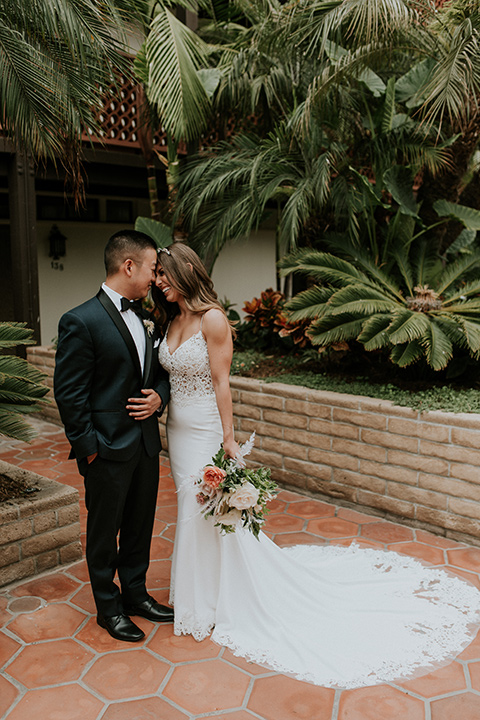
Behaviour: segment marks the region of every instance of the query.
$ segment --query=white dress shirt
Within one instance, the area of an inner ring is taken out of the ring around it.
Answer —
[[[130,309],[123,311],[121,309],[121,300],[122,296],[107,285],[104,282],[101,287],[119,311],[127,327],[131,334],[136,346],[140,362],[141,368],[143,373],[144,368],[146,344],[145,334],[145,330],[141,319],[134,311]]]

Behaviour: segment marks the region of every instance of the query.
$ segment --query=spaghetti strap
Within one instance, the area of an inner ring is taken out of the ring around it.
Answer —
[[[201,332],[202,330],[203,322],[205,314],[204,312],[201,317],[200,330]]]

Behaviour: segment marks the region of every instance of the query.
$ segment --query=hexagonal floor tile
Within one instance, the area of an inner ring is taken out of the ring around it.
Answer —
[[[440,565],[444,563],[444,552],[442,549],[413,541],[409,542],[388,544],[388,550],[411,556],[433,565]]]
[[[17,652],[21,646],[18,642],[6,635],[2,632],[0,632],[0,667],[4,666],[9,659]]]
[[[100,700],[96,698],[83,688],[75,684],[58,687],[36,690],[27,693],[14,708],[8,717],[8,720],[26,720],[33,717],[43,720],[87,720],[97,720],[104,705]]]
[[[163,560],[155,560],[151,561],[147,573],[147,588],[168,588],[170,584],[171,564],[170,560],[165,559]]]
[[[33,613],[24,614],[17,617],[9,624],[9,630],[17,635],[27,643],[72,636],[86,618],[85,614],[78,611],[64,603],[59,603],[50,605]]]
[[[102,720],[185,720],[187,716],[163,700],[158,697],[150,697],[137,700],[115,703],[110,705],[102,716]]]
[[[353,544],[366,548],[372,548],[382,550],[385,548],[384,544],[370,540],[365,539],[361,537],[356,536],[354,537],[337,539],[335,538],[331,540],[330,545],[338,545],[348,547]]]
[[[431,698],[435,696],[466,689],[466,681],[463,667],[457,662],[453,662],[448,665],[426,675],[404,682],[398,684],[405,689],[426,698]]]
[[[174,663],[188,661],[192,661],[217,657],[221,650],[220,646],[208,639],[198,642],[191,636],[177,636],[173,634],[173,624],[157,626],[158,627],[153,637],[147,643],[148,648],[160,656]]]
[[[468,547],[470,548],[464,548],[451,550],[447,550],[448,559],[450,564],[476,573],[480,573],[480,548]]]
[[[369,523],[378,522],[378,516],[371,515],[347,508],[342,508],[342,507],[337,510],[336,516],[340,518],[361,524],[365,524]]]
[[[469,692],[459,695],[455,695],[450,697],[437,700],[431,703],[431,720],[477,720],[480,716],[480,696]]]
[[[250,678],[244,673],[221,660],[209,660],[202,662],[176,667],[163,691],[163,695],[173,701],[180,707],[193,714],[200,714],[225,709],[237,709],[242,706]]]
[[[316,500],[306,500],[302,501],[289,503],[288,514],[300,517],[305,519],[309,519],[325,517],[330,517],[335,515],[335,507],[326,503]]]
[[[169,669],[169,665],[154,657],[144,650],[133,649],[111,653],[97,659],[83,678],[84,683],[93,689],[99,694],[109,700],[127,699],[138,696],[154,694],[158,689]]]
[[[310,532],[326,538],[346,537],[357,536],[358,532],[358,525],[349,521],[343,520],[339,518],[333,517],[324,519],[312,520],[308,522],[307,529]]]
[[[448,549],[461,548],[461,545],[457,542],[438,535],[433,534],[423,530],[417,529],[415,532],[417,541],[437,547],[444,549]]]
[[[455,567],[448,565],[444,568],[451,574],[465,580],[476,587],[480,590],[480,580],[479,575]]]
[[[158,519],[163,521],[167,523],[175,523],[177,518],[177,505],[169,505],[164,507],[160,506],[157,510],[155,516]]]
[[[171,489],[158,490],[157,501],[157,505],[165,506],[172,505],[177,506],[177,496],[175,490]]]
[[[274,498],[268,502],[267,507],[269,512],[272,513],[279,513],[284,511],[286,507],[286,502],[280,500],[276,497]]]
[[[165,538],[161,537],[153,537],[151,544],[151,555],[152,559],[165,559],[170,558],[173,552],[173,542]]]
[[[411,697],[397,689],[384,685],[379,685],[353,690],[344,691],[341,696],[339,705],[338,720],[424,720],[426,712],[424,701]]]
[[[386,543],[404,542],[413,540],[414,536],[413,530],[409,528],[387,522],[377,522],[375,523],[370,523],[363,526],[362,525],[361,532],[362,537]]]
[[[70,602],[86,612],[90,614],[96,614],[96,608],[93,596],[91,587],[89,584],[85,584],[75,593],[71,596]]]
[[[249,673],[253,676],[258,675],[267,674],[271,674],[272,671],[268,668],[263,667],[252,662],[247,661],[245,658],[235,656],[232,651],[225,647],[222,657],[223,660],[231,663]]]
[[[283,675],[278,675],[272,677],[256,679],[247,706],[250,710],[266,720],[290,720],[294,718],[300,720],[330,720],[332,713],[335,691],[328,688],[324,688],[301,682]]]
[[[83,582],[89,582],[89,575],[87,566],[85,558],[74,565],[68,568],[68,574],[73,576],[77,578]]]
[[[458,657],[458,659],[469,661],[470,660],[480,660],[480,630],[474,639],[465,649]]]
[[[471,678],[472,688],[477,691],[480,691],[480,662],[470,662],[468,666]]]
[[[7,679],[0,675],[0,717],[5,718],[7,711],[11,706],[14,701],[17,697],[19,693],[18,689],[11,683]]]
[[[8,671],[10,675],[28,688],[35,688],[74,681],[79,678],[88,662],[94,657],[93,653],[88,651],[73,639],[66,639],[57,641],[35,644],[25,647],[9,666]]]
[[[291,533],[281,533],[275,535],[275,543],[281,547],[299,544],[309,544],[322,545],[326,542],[324,538],[305,532],[293,532]]]
[[[253,716],[250,712],[243,710],[238,711],[234,711],[230,713],[223,713],[220,715],[214,715],[202,716],[202,720],[254,720],[259,717],[257,715]]]
[[[286,514],[272,514],[267,516],[266,522],[264,526],[265,530],[273,533],[301,531],[302,530],[305,522],[302,518],[293,517]]]
[[[39,597],[48,602],[54,602],[68,599],[79,587],[79,582],[67,577],[62,573],[56,573],[23,584],[12,590],[12,594],[18,597],[29,595]]]

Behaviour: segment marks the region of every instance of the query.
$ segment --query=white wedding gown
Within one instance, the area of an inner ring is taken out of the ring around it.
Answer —
[[[352,547],[304,545],[281,549],[262,532],[259,541],[240,527],[232,534],[221,536],[211,518],[204,518],[196,501],[192,479],[220,448],[222,431],[211,378],[206,341],[201,330],[170,354],[167,334],[159,349],[160,362],[170,375],[171,391],[167,427],[170,463],[178,494],[178,518],[173,557],[170,600],[175,609],[174,634],[190,634],[199,641],[211,634],[212,640],[231,649],[234,653],[275,670],[321,686],[351,688],[404,679],[436,669],[460,653],[473,638],[480,619],[480,594],[475,587],[441,570],[426,567],[417,560],[391,552]]]

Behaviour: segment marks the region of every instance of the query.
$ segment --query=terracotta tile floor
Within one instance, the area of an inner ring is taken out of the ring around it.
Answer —
[[[480,720],[480,634],[451,665],[407,682],[344,691],[312,686],[255,666],[207,640],[197,644],[191,637],[174,637],[171,626],[158,626],[142,618],[135,619],[146,633],[145,640],[133,646],[116,641],[96,625],[85,562],[81,562],[0,589],[0,718],[11,720],[142,720],[327,720]],[[368,547],[389,548],[446,567],[480,586],[480,549],[290,492],[282,491],[273,502],[266,530],[281,545],[300,543],[350,543],[354,540]],[[68,447],[61,428],[37,419],[33,420],[41,434],[31,445],[0,439],[0,458],[23,467],[28,467],[79,489],[82,524],[85,528],[82,482],[73,462],[66,462]],[[153,543],[153,559],[148,576],[149,588],[161,602],[167,598],[176,509],[176,499],[167,459],[162,457],[159,498]]]

